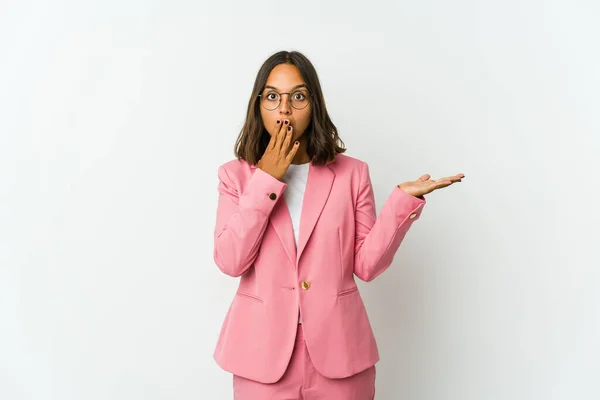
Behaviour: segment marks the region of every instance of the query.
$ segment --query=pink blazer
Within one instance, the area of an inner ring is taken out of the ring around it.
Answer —
[[[324,166],[310,165],[302,209],[298,245],[296,249],[291,218],[283,194],[286,184],[243,160],[229,161],[218,168],[219,196],[214,239],[214,261],[222,272],[233,277],[241,277],[238,288],[223,322],[213,357],[221,368],[234,374],[265,383],[274,383],[282,377],[292,354],[298,322],[298,310],[301,310],[306,345],[315,368],[323,375],[330,378],[348,377],[374,365],[379,359],[378,347],[354,276],[366,282],[375,279],[389,267],[397,250],[410,227],[420,217],[425,201],[395,187],[385,203],[378,217],[367,163],[340,153],[335,161]]]

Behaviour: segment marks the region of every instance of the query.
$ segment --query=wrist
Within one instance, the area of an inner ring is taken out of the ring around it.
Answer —
[[[412,196],[421,200],[424,200],[424,196],[422,195],[418,195],[418,196],[411,193],[410,193],[402,188],[402,184],[398,184],[397,187],[404,192]]]

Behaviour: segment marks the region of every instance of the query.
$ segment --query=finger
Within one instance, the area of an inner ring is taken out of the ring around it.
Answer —
[[[432,177],[428,174],[426,174],[422,176],[419,179],[419,180],[424,181],[426,181]]]
[[[279,151],[283,151],[281,150],[284,149],[284,142],[287,136],[288,131],[288,127],[291,127],[290,123],[288,119],[283,119],[282,122],[281,131],[281,135],[279,139],[279,148],[278,146]]]
[[[290,149],[291,138],[293,137],[293,128],[289,124],[286,130],[286,135],[281,149],[287,156],[287,153]]]
[[[463,177],[464,179],[465,175],[461,173],[462,174],[457,174],[454,176],[449,178],[454,182],[456,182],[456,181],[460,182]]]
[[[455,175],[457,176],[446,177],[438,179],[437,181],[449,181],[453,182],[462,179],[459,175]]]
[[[286,161],[290,164],[293,160],[299,148],[299,141],[295,141],[286,157]]]
[[[273,148],[274,150],[277,140],[277,135],[279,132],[281,125],[282,121],[279,119],[275,121],[274,132],[270,137],[269,144],[268,142],[267,148],[272,150]]]
[[[282,146],[283,141],[285,138],[285,136],[287,124],[285,123],[287,120],[280,119],[279,129],[277,133],[276,141],[274,149],[277,151],[280,151]]]
[[[453,182],[449,180],[437,180],[435,184],[435,189],[437,189],[445,187],[450,186]]]

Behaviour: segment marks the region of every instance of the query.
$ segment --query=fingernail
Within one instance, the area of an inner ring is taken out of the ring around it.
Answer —
[[[295,145],[299,145],[299,141],[295,141]]]
[[[291,131],[292,127],[291,129],[291,126],[288,126],[287,130],[290,131]]]
[[[280,124],[281,121],[279,120],[275,121],[278,123],[276,124]]]
[[[286,126],[289,122],[288,120],[285,120],[285,121]]]

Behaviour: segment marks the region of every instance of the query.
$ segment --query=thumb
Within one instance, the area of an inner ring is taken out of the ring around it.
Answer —
[[[428,181],[426,180],[430,179],[430,175],[428,174],[424,174],[426,175],[423,175],[418,179],[422,181]]]

